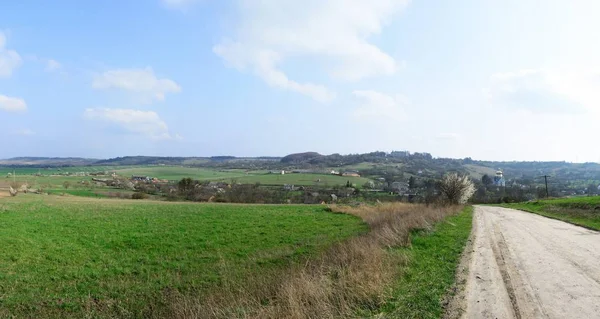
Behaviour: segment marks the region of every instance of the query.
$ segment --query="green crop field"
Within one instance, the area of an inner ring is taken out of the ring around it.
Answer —
[[[178,180],[189,177],[195,180],[206,180],[229,179],[243,177],[247,175],[243,170],[230,170],[222,171],[204,168],[181,167],[177,166],[147,166],[143,167],[122,168],[114,171],[120,175],[129,177],[133,175],[149,176],[161,179],[174,180]]]
[[[600,196],[595,196],[591,197],[582,197],[558,199],[541,200],[523,203],[502,204],[503,207],[518,209],[538,214],[544,216],[565,221],[592,229],[600,230]]]
[[[75,173],[85,172],[89,173],[111,171],[124,168],[121,166],[117,167],[111,166],[87,166],[85,167],[71,167],[51,168],[47,169],[41,168],[14,168],[0,167],[0,183],[12,183],[13,181],[21,184],[26,183],[33,189],[37,189],[41,188],[48,189],[52,189],[61,188],[64,182],[69,182],[71,187],[78,187],[82,181],[87,181],[91,182],[91,176],[85,176],[61,175],[68,173],[74,174]],[[131,169],[134,167],[128,167]]]
[[[42,168],[30,167],[20,168],[0,167],[0,176],[5,176],[9,173],[16,173],[18,177],[18,175],[30,175],[39,173],[43,175],[47,175],[68,173],[89,172],[95,172],[112,171],[124,168],[133,168],[133,166],[76,166],[74,167],[62,167]]]
[[[277,174],[269,174],[264,171],[224,170],[218,170],[203,168],[180,167],[174,166],[148,166],[146,167],[124,168],[115,171],[120,175],[124,176],[137,175],[156,177],[161,179],[178,180],[188,177],[197,180],[217,180],[229,182],[233,180],[239,183],[246,184],[252,184],[259,183],[267,185],[282,185],[286,184],[303,185],[342,185],[348,182],[361,186],[370,180],[366,178],[354,177],[343,177],[335,175],[323,174],[292,173],[283,175]]]
[[[366,231],[367,227],[358,218],[347,215],[328,213],[323,206],[227,205],[114,200],[73,197],[21,195],[0,200],[0,310],[0,317],[83,317],[96,309],[112,311],[120,316],[141,317],[161,306],[165,292],[176,290],[185,293],[201,294],[220,284],[225,269],[228,274],[250,275],[274,267],[281,267],[323,249],[334,242]]]
[[[358,186],[361,186],[366,183],[370,179],[359,177],[345,177],[327,174],[319,174],[294,173],[285,175],[275,174],[252,175],[241,177],[236,179],[236,182],[248,184],[259,183],[267,185],[282,185],[286,184],[303,185],[327,185],[331,186],[338,185],[343,185],[349,182]]]
[[[26,183],[33,189],[46,188],[56,188],[61,187],[65,182],[69,182],[72,187],[76,187],[82,181],[91,181],[91,177],[65,176],[45,176],[23,175],[18,175],[14,178],[0,178],[0,182],[5,183],[11,183],[14,181],[21,184]]]
[[[47,194],[58,195],[65,194],[74,196],[91,197],[102,198],[107,197],[105,194],[91,190],[87,189],[54,189],[50,190],[46,190]]]

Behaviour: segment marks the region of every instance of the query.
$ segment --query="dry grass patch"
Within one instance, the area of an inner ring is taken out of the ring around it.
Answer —
[[[284,270],[274,270],[270,273],[244,278],[231,277],[225,280],[214,292],[207,296],[192,296],[173,291],[165,293],[166,301],[169,306],[168,313],[156,313],[155,317],[166,316],[180,318],[338,318],[357,317],[361,313],[378,310],[391,295],[392,284],[400,274],[403,265],[407,264],[407,257],[388,248],[409,246],[411,231],[418,229],[428,229],[436,223],[451,215],[458,213],[462,207],[438,207],[397,203],[372,206],[346,207],[342,206],[331,206],[333,212],[350,214],[361,217],[370,227],[370,231],[363,235],[335,244],[319,256]]]

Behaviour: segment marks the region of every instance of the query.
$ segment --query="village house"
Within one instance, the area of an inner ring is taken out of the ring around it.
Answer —
[[[152,178],[148,176],[136,176],[134,174],[131,178],[131,181],[140,182],[151,182],[152,180]]]
[[[360,177],[360,174],[356,171],[347,171],[343,173],[342,172],[342,176],[347,177]]]
[[[408,183],[402,182],[393,182],[390,186],[391,189],[395,192],[399,194],[407,192],[409,190],[409,186]]]

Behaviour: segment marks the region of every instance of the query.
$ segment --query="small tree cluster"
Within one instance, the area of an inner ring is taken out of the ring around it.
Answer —
[[[444,176],[442,180],[439,185],[440,192],[450,204],[465,204],[472,197],[476,190],[473,183],[468,176],[461,176],[456,173],[452,173]]]

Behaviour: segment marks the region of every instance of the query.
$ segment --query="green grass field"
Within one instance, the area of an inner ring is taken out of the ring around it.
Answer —
[[[125,168],[133,168],[133,166],[76,166],[74,167],[62,167],[46,168],[26,167],[20,168],[0,167],[0,177],[6,176],[9,173],[16,173],[18,177],[18,175],[30,175],[38,173],[44,175],[59,174],[63,173],[92,172],[96,172],[111,171],[120,169]]]
[[[472,226],[473,208],[468,206],[458,215],[450,217],[436,225],[432,232],[417,232],[412,240],[411,247],[397,249],[397,253],[406,253],[410,261],[403,274],[393,288],[393,298],[381,309],[387,314],[384,318],[440,318],[444,310],[442,303],[455,281],[456,270],[471,231]]]
[[[211,205],[141,201],[105,200],[76,197],[22,195],[0,200],[0,313],[0,317],[82,317],[96,309],[108,308],[110,313],[128,317],[140,317],[162,305],[160,301],[169,290],[201,294],[220,284],[224,271],[242,276],[274,267],[281,267],[319,251],[334,242],[366,231],[366,226],[358,218],[347,215],[328,213],[323,206]]]
[[[487,174],[487,175],[491,177],[495,176],[496,172],[494,169],[477,165],[471,164],[467,164],[463,166],[467,169],[467,170],[472,178],[480,180],[482,176]]]
[[[548,217],[564,221],[592,229],[596,230],[600,230],[600,195],[593,197],[584,197],[557,199],[542,200],[523,203],[505,204],[499,205],[504,207],[522,210]]]
[[[366,183],[370,179],[357,177],[343,177],[335,175],[325,174],[318,174],[292,173],[283,175],[277,174],[269,174],[263,171],[223,170],[216,170],[204,168],[197,168],[170,166],[150,166],[144,167],[127,168],[116,170],[117,173],[124,176],[137,175],[150,176],[162,179],[177,180],[187,177],[197,180],[217,180],[229,182],[233,180],[239,183],[246,184],[251,184],[260,183],[266,185],[283,185],[287,184],[302,185],[306,186],[311,185],[343,185],[349,182],[361,186]]]
[[[12,183],[13,181],[21,184],[26,182],[32,189],[38,189],[42,188],[47,189],[52,189],[61,188],[65,182],[69,182],[71,187],[75,188],[79,187],[81,181],[87,181],[91,182],[91,176],[76,176],[60,175],[58,174],[85,172],[91,173],[94,172],[112,171],[123,167],[97,166],[87,166],[85,167],[70,167],[58,168],[45,169],[41,168],[13,168],[0,167],[0,184]],[[42,176],[36,176],[39,172]]]
[[[174,180],[180,180],[188,177],[197,180],[206,180],[229,179],[243,177],[247,174],[242,170],[230,170],[222,171],[204,168],[198,168],[175,166],[146,166],[142,167],[122,168],[114,171],[118,174],[127,177],[134,175],[149,176],[161,179]]]
[[[259,183],[266,185],[281,185],[288,184],[308,186],[311,185],[331,186],[338,185],[344,185],[349,181],[350,183],[360,187],[366,183],[370,179],[359,177],[345,177],[328,174],[308,174],[300,173],[296,174],[295,173],[282,175],[278,174],[268,174],[244,176],[236,179],[238,183],[250,184]]]
[[[50,189],[52,190],[47,190],[46,192],[51,195],[60,195],[65,194],[74,196],[89,197],[99,198],[103,198],[107,197],[106,194],[92,190],[88,189]]]
[[[269,174],[265,171],[250,171],[231,169],[221,170],[206,168],[197,168],[177,166],[121,166],[119,167],[83,167],[61,168],[61,172],[56,169],[47,170],[32,168],[23,168],[15,169],[16,177],[7,177],[9,173],[13,173],[12,169],[0,168],[0,181],[9,183],[15,180],[21,183],[27,183],[33,188],[56,189],[67,181],[74,187],[78,187],[81,181],[91,181],[91,177],[73,176],[52,176],[52,174],[65,173],[109,171],[113,171],[122,176],[127,177],[134,175],[147,176],[174,181],[189,177],[195,180],[205,181],[210,180],[230,182],[234,181],[239,183],[248,184],[260,183],[266,185],[280,185],[291,184],[301,186],[309,186],[316,185],[325,186],[344,185],[348,182],[359,187],[365,184],[370,179],[359,177],[345,177],[327,174]],[[34,176],[40,171],[43,176]]]

